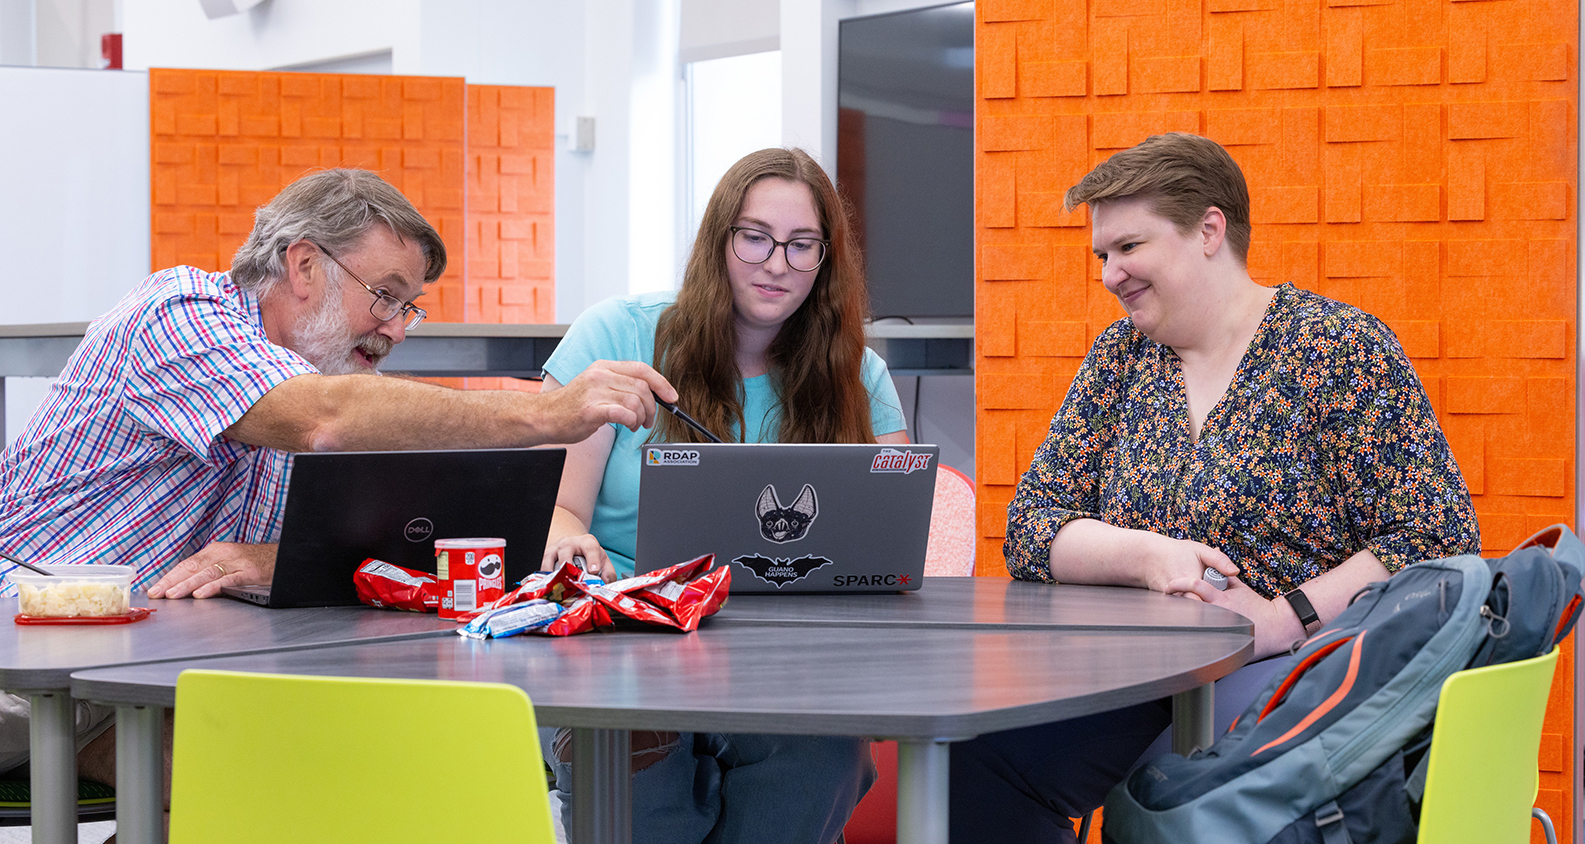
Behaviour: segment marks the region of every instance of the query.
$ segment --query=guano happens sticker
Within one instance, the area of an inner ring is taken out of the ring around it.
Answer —
[[[733,562],[740,564],[749,569],[758,579],[776,586],[778,590],[785,585],[801,580],[817,569],[832,564],[832,560],[822,557],[807,555],[796,559],[774,558],[757,555],[746,555],[735,558]]]

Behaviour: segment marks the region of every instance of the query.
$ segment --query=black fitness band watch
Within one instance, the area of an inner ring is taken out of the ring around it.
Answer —
[[[1306,637],[1312,636],[1322,628],[1322,623],[1313,606],[1301,589],[1296,588],[1283,595],[1293,608],[1304,629]]]

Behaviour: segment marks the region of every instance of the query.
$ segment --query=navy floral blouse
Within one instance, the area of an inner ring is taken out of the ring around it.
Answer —
[[[1369,313],[1284,284],[1273,299],[1223,398],[1210,411],[1197,442],[1191,442],[1180,360],[1171,349],[1147,339],[1127,318],[1114,323],[1096,340],[1010,504],[1004,553],[1010,573],[1020,579],[1050,581],[1049,548],[1056,531],[1073,519],[1087,518],[1216,546],[1238,566],[1246,583],[1268,598],[1289,591],[1368,547],[1391,572],[1421,560],[1479,551],[1479,530],[1469,493],[1418,378],[1392,332]]]

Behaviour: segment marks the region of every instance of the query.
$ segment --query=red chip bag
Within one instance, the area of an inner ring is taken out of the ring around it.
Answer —
[[[476,612],[464,614],[461,620],[470,620],[489,610],[539,598],[561,604],[565,610],[550,624],[527,631],[544,635],[570,635],[608,626],[624,621],[688,631],[696,630],[701,619],[716,612],[726,602],[730,584],[730,570],[724,567],[712,570],[714,555],[706,555],[691,561],[606,585],[585,578],[585,573],[576,566],[564,563],[552,571],[535,573],[501,598]]]
[[[369,557],[359,566],[354,575],[354,583],[357,596],[361,602],[375,607],[397,609],[415,612],[438,612],[441,589],[434,575],[408,569],[378,560]]]

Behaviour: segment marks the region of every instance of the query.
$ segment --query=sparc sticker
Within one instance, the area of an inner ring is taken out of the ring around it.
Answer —
[[[697,449],[655,447],[646,448],[646,460],[649,465],[656,466],[675,466],[680,465],[695,466],[699,465],[700,453]]]

